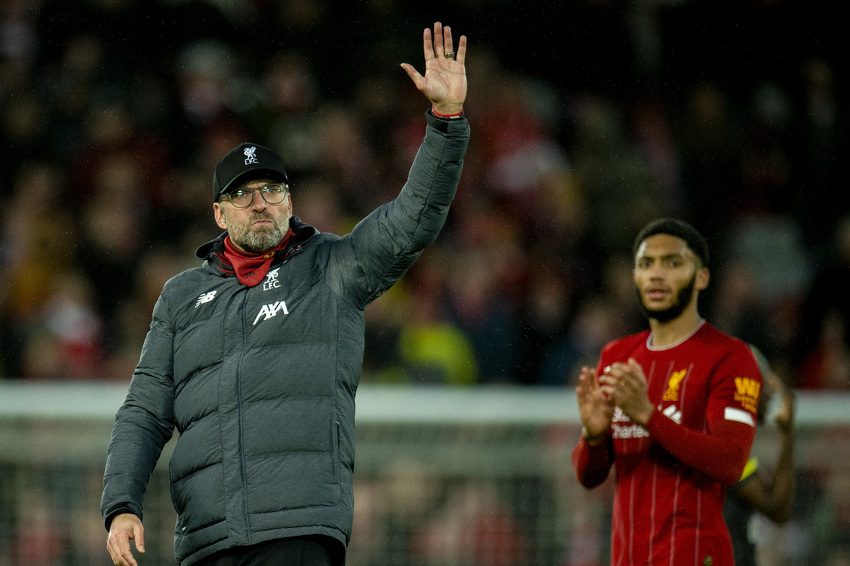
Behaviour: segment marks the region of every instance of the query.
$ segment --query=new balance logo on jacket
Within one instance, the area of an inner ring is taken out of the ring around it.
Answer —
[[[214,299],[217,292],[218,291],[214,290],[209,292],[201,294],[198,298],[195,304],[195,308],[204,303],[210,302]]]

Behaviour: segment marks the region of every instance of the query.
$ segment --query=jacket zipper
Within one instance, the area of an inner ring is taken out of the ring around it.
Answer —
[[[240,317],[242,328],[242,340],[240,358],[236,374],[236,385],[238,424],[240,469],[243,493],[244,507],[244,513],[246,529],[247,543],[249,545],[253,544],[252,539],[252,531],[250,523],[247,477],[247,472],[244,451],[244,446],[243,407],[241,389],[241,369],[245,354],[247,343],[247,333],[248,331],[244,314],[246,305],[248,301],[248,294],[247,290],[243,290],[242,308],[240,310],[244,315]]]

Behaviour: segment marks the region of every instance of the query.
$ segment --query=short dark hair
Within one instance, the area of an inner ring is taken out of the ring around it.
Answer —
[[[684,221],[673,218],[660,218],[649,223],[639,232],[634,241],[632,249],[632,256],[635,256],[642,242],[653,235],[662,234],[671,235],[684,240],[688,247],[695,255],[701,263],[702,267],[707,267],[709,262],[709,253],[707,241],[699,231],[690,224]]]

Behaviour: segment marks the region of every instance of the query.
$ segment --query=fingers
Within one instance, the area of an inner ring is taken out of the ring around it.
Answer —
[[[591,392],[598,388],[598,384],[596,378],[595,370],[589,368],[585,366],[582,367],[578,378],[579,382],[577,389],[581,392]]]
[[[631,358],[626,363],[620,362],[615,362],[605,368],[603,377],[608,376],[610,380],[621,381],[626,380],[630,381],[634,380],[641,381],[645,381],[645,379],[642,368],[638,362]]]
[[[453,38],[451,29],[448,25],[444,27],[440,22],[435,22],[434,26],[433,35],[430,29],[426,28],[423,34],[423,49],[426,62],[431,59],[444,57],[446,53],[454,52],[457,61],[461,63],[465,62],[466,51],[467,47],[467,40],[466,36],[461,36],[458,42],[457,50],[455,52]]]
[[[117,517],[113,522],[113,526],[110,530],[107,542],[107,549],[111,557],[114,564],[118,566],[139,566],[133,554],[129,541],[133,538],[137,552],[144,553],[144,529],[140,521],[136,517],[128,518],[122,514],[120,522]]]
[[[432,40],[431,31],[429,28],[425,28],[423,35],[423,46],[424,56],[426,63],[435,57],[434,52],[434,46]]]
[[[465,64],[465,60],[467,44],[467,39],[465,35],[462,35],[459,40],[458,44],[458,48],[456,52],[456,59],[460,64]]]
[[[138,552],[143,553],[145,552],[144,545],[144,530],[143,526],[140,522],[134,525],[134,539],[136,548]]]
[[[601,388],[606,397],[613,399],[616,404],[620,405],[641,394],[645,389],[646,381],[641,366],[632,358],[626,363],[616,362],[604,368],[603,374],[599,380]]]
[[[646,380],[642,367],[634,358],[629,358],[627,363],[633,374],[640,379],[644,381]]]
[[[435,22],[434,27],[434,55],[437,57],[443,57],[444,53],[451,50],[450,46],[451,44],[450,29],[447,27],[443,28],[441,22]],[[448,43],[449,47],[445,48],[445,42],[444,37],[445,33],[449,33]]]
[[[451,29],[448,25],[443,28],[443,46],[441,50],[442,51],[438,51],[437,55],[444,54],[449,52],[453,52],[453,43]]]
[[[110,533],[107,544],[107,549],[112,559],[113,563],[117,566],[139,566],[130,550],[129,537],[125,531],[114,531]]]
[[[626,376],[626,366],[621,363],[615,363],[605,367],[602,375],[599,380],[601,386],[606,395],[610,397]]]

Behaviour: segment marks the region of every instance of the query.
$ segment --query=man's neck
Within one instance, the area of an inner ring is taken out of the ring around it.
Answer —
[[[688,309],[678,317],[672,320],[664,322],[660,322],[651,318],[649,320],[652,334],[650,346],[661,348],[675,344],[683,340],[692,334],[697,328],[703,320],[695,309]]]

